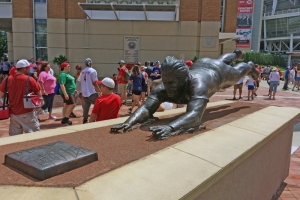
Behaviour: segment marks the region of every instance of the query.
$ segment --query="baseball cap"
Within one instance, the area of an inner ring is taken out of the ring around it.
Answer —
[[[90,67],[92,64],[92,60],[90,58],[86,58],[85,63]]]
[[[124,60],[120,60],[118,64],[122,64],[121,63],[125,64],[125,61]]]
[[[106,77],[101,81],[97,81],[97,84],[101,85],[101,84],[109,88],[113,89],[115,87],[115,83],[114,83],[113,79]]]
[[[160,61],[155,61],[154,65],[159,64],[160,64]]]
[[[61,63],[60,67],[61,69],[66,67],[70,65],[69,64],[68,62],[65,62]]]
[[[23,59],[19,60],[16,64],[16,68],[24,68],[30,66],[30,64],[27,60]]]
[[[278,68],[274,67],[273,66],[272,71],[276,71],[277,69]]]
[[[193,62],[190,60],[186,60],[185,64],[190,67],[191,66],[193,65]]]

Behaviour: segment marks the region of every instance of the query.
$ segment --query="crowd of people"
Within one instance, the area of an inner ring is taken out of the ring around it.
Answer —
[[[127,97],[132,95],[132,102],[128,112],[131,113],[135,106],[140,107],[154,86],[160,83],[161,76],[159,60],[153,63],[147,62],[142,66],[140,62],[136,62],[134,66],[130,69],[127,68],[125,61],[121,60],[119,63],[118,74],[113,74],[112,78],[107,77],[99,82],[97,72],[93,67],[92,59],[88,58],[84,61],[85,67],[78,65],[75,68],[76,72],[73,77],[70,73],[72,67],[67,61],[60,64],[60,72],[58,76],[55,75],[50,63],[40,60],[34,63],[34,59],[22,59],[17,61],[16,64],[8,62],[7,56],[4,56],[0,64],[0,73],[1,82],[0,89],[0,98],[4,97],[4,91],[7,91],[9,98],[10,121],[9,130],[10,135],[39,131],[40,130],[39,115],[48,113],[48,119],[52,120],[57,118],[52,111],[55,95],[60,95],[62,99],[63,103],[61,124],[73,125],[70,118],[77,117],[73,111],[76,105],[76,101],[80,100],[83,114],[83,124],[85,123],[117,118],[121,106],[127,104]],[[25,108],[23,102],[24,96],[33,94],[37,96],[41,102],[39,107]],[[175,108],[172,103],[164,102],[157,111],[160,111]],[[88,114],[92,103],[94,106],[91,113]],[[186,63],[192,65],[191,60]],[[0,102],[1,105],[6,102]]]
[[[288,90],[288,85],[293,84],[292,91],[295,91],[295,87],[298,91],[299,90],[300,80],[300,70],[296,65],[292,67],[286,67],[286,69],[284,73],[284,76],[278,65],[277,66],[272,68],[268,65],[266,67],[262,67],[256,64],[255,66],[258,73],[260,74],[258,79],[254,80],[250,77],[246,80],[245,85],[248,89],[248,100],[253,100],[255,95],[256,96],[257,96],[256,91],[258,90],[260,81],[262,80],[266,80],[269,86],[269,88],[268,99],[272,99],[275,100],[275,96],[277,91],[277,89],[280,84],[280,80],[283,80],[284,82],[283,90]],[[236,95],[237,90],[239,90],[239,98],[237,99],[242,99],[242,90],[245,77],[243,77],[234,85],[233,98],[233,100],[237,100]]]
[[[14,135],[23,133],[39,131],[40,127],[39,122],[39,115],[48,113],[48,120],[56,119],[52,111],[55,95],[60,95],[63,103],[61,124],[73,125],[70,118],[77,117],[73,111],[79,99],[81,103],[83,116],[83,123],[99,121],[116,118],[122,105],[130,104],[129,113],[131,113],[135,107],[139,107],[144,103],[146,98],[155,87],[161,83],[160,61],[151,62],[147,61],[143,66],[139,61],[131,66],[126,64],[123,59],[118,62],[119,66],[117,74],[113,74],[111,78],[107,77],[100,81],[98,79],[98,73],[93,67],[92,59],[88,58],[84,61],[84,67],[77,64],[75,68],[76,72],[73,76],[70,73],[72,67],[67,61],[60,64],[60,72],[58,76],[55,75],[50,63],[45,62],[40,59],[34,63],[34,59],[24,60],[26,59],[18,60],[16,64],[8,62],[7,56],[4,56],[0,65],[0,77],[2,83],[0,87],[0,97],[3,97],[6,86],[9,96],[10,118],[9,134]],[[254,80],[251,76],[245,81],[245,85],[248,89],[248,100],[253,100],[259,87],[260,80],[267,80],[270,87],[269,94],[269,98],[275,99],[275,95],[281,78],[283,78],[287,84],[291,82],[294,86],[292,90],[296,87],[299,91],[300,71],[295,67],[292,69],[288,68],[283,76],[278,66],[274,68],[255,66],[260,75],[259,79]],[[24,94],[33,93],[39,97],[42,105],[38,108],[24,108],[23,101]],[[234,100],[238,99],[242,99],[242,90],[244,83],[244,77],[239,80],[234,86]],[[184,105],[167,102],[163,102],[156,111],[161,111],[181,107]],[[190,68],[193,64],[192,60],[188,60],[184,63]],[[94,106],[91,113],[89,113],[92,103]],[[237,90],[239,90],[239,96],[236,97]],[[126,100],[130,97],[131,101]],[[283,88],[285,89],[286,83]]]

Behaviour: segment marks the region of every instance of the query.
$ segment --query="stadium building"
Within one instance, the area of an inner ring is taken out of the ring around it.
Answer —
[[[274,8],[275,1],[264,0],[0,0],[0,30],[7,31],[8,39],[8,54],[11,61],[23,58],[41,58],[50,62],[56,57],[60,55],[66,56],[72,67],[78,64],[82,65],[86,57],[92,58],[95,67],[101,77],[112,75],[118,66],[117,62],[122,59],[128,63],[132,63],[138,60],[142,62],[158,60],[162,61],[166,56],[170,55],[183,59],[189,59],[205,57],[217,58],[221,54],[233,51],[236,47],[236,41],[243,51],[263,51],[275,53],[274,45],[284,49],[285,43],[289,47],[288,53],[292,55],[299,47],[297,40],[296,27],[292,30],[287,28],[298,23],[299,30],[299,12],[293,12],[281,15],[285,17],[286,31],[284,37],[272,23],[277,22],[281,27],[279,8],[284,3],[289,5],[292,11],[299,4],[299,0],[278,0]],[[293,43],[292,50],[289,44],[291,37],[290,33],[294,33],[292,37]],[[54,71],[58,72],[58,68],[54,67]],[[282,38],[279,43],[278,37]]]

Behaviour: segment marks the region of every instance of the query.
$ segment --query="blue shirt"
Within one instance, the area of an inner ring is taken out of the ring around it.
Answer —
[[[143,76],[141,72],[139,77],[131,75],[130,78],[130,79],[132,82],[132,90],[137,91],[142,91],[142,80]]]
[[[290,73],[289,69],[288,71],[287,69],[285,72],[285,78],[289,78],[288,77]]]
[[[152,73],[157,74],[161,74],[160,68],[154,67],[152,71]],[[161,76],[155,77],[157,76],[151,76],[152,80],[156,80],[161,78]]]

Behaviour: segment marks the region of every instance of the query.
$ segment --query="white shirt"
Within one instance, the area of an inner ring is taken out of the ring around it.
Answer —
[[[163,102],[164,106],[165,106],[165,110],[169,110],[173,108],[173,103],[167,102]]]
[[[81,85],[80,78],[81,75],[79,75],[79,76],[75,81],[76,85],[76,89],[80,95],[81,92],[82,93]]]
[[[273,81],[279,81],[280,79],[280,77],[279,72],[271,72],[269,76],[269,80],[270,82]]]
[[[295,75],[295,70],[293,69],[289,71],[291,72],[290,73],[293,78]]]
[[[254,80],[252,78],[248,78],[247,82],[247,86],[252,85],[254,85]]]
[[[54,76],[54,72],[52,68],[49,69],[51,70],[47,73],[49,73],[53,76]]]
[[[97,71],[94,69],[90,67],[86,67],[82,72],[79,81],[81,82],[82,96],[84,97],[88,97],[95,93],[96,93],[96,91],[94,87],[93,82],[98,81]]]
[[[240,84],[243,83],[244,79],[244,77],[240,78],[236,83],[236,84]]]
[[[9,66],[8,68],[7,62],[3,62],[2,61],[1,66],[3,69],[3,71],[9,71]]]

